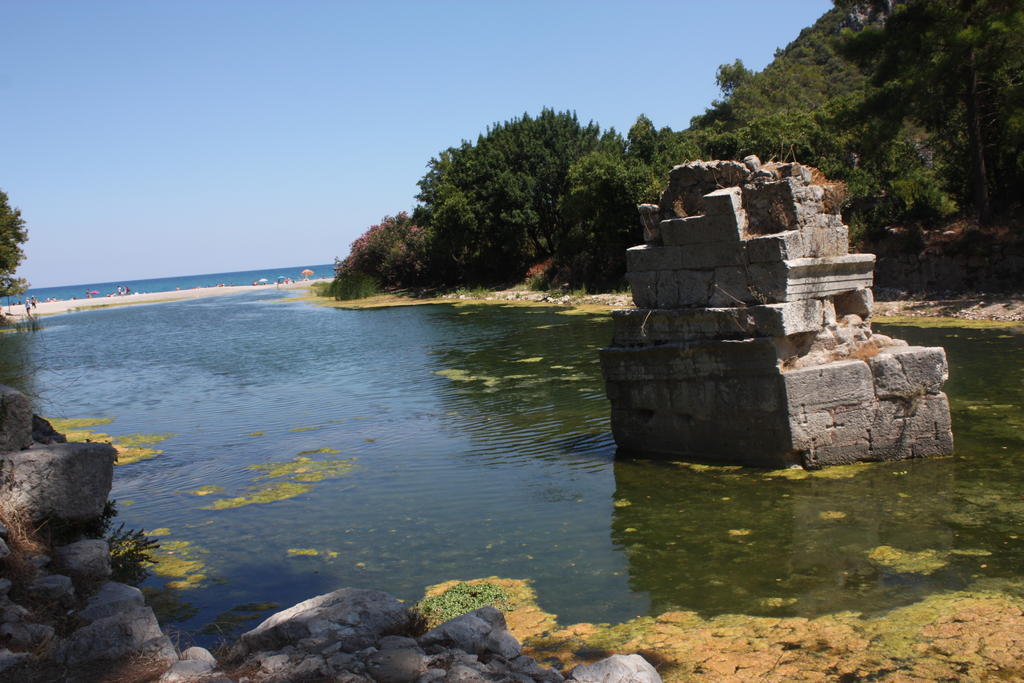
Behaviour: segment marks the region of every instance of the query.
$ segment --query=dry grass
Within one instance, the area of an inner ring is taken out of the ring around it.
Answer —
[[[3,575],[11,580],[13,586],[12,591],[17,595],[36,578],[38,570],[30,560],[31,556],[48,553],[48,546],[41,540],[37,528],[25,514],[19,510],[7,499],[0,499],[0,520],[8,530],[7,543],[11,552],[7,557],[0,561],[3,571]]]

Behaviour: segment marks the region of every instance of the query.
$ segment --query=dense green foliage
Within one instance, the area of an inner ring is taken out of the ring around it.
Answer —
[[[28,238],[23,219],[19,210],[9,206],[7,194],[0,190],[0,296],[9,296],[19,294],[27,289],[29,285],[24,279],[14,277],[15,273],[24,256],[21,246]]]
[[[489,582],[462,583],[455,585],[440,594],[425,598],[417,604],[414,608],[425,621],[427,628],[433,628],[456,617],[488,605],[503,609],[509,609],[509,595],[499,586]]]
[[[659,128],[641,114],[626,137],[592,123],[583,126],[573,113],[544,110],[535,118],[527,114],[491,127],[475,141],[444,150],[429,162],[413,216],[388,217],[355,242],[338,275],[359,271],[390,287],[528,283],[534,286],[566,285],[602,288],[619,285],[624,271],[624,249],[641,238],[635,204],[655,201],[672,165],[696,159],[740,159],[754,153],[764,160],[797,161],[817,167],[828,177],[847,183],[845,217],[857,242],[883,235],[888,225],[936,222],[959,213],[985,222],[1018,209],[1024,173],[1024,0],[907,0],[891,9],[887,1],[835,0],[835,6],[791,43],[761,72],[752,72],[740,61],[718,67],[717,79],[722,95],[683,132]]]

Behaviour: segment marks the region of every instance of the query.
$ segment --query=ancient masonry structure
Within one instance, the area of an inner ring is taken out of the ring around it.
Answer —
[[[941,388],[948,375],[944,349],[916,347],[871,331],[873,255],[848,253],[848,230],[838,214],[839,189],[810,168],[796,164],[763,164],[754,156],[743,161],[695,162],[675,167],[658,205],[640,205],[645,244],[627,250],[627,271],[636,308],[614,311],[614,339],[601,353],[614,437],[622,451],[673,455],[767,467],[801,466],[810,468],[861,461],[948,455],[953,449],[948,402]]]

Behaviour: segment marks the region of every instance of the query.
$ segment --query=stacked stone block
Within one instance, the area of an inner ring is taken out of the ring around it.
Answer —
[[[848,253],[848,231],[838,214],[838,189],[825,181],[816,183],[812,169],[796,164],[762,165],[754,156],[742,162],[694,162],[674,168],[659,204],[640,206],[646,243],[627,250],[627,274],[637,308],[614,312],[614,342],[600,352],[616,442],[626,452],[659,453],[770,467],[824,465],[949,454],[952,449],[948,404],[941,388],[948,372],[942,348],[918,348],[873,332],[870,326],[873,255]]]

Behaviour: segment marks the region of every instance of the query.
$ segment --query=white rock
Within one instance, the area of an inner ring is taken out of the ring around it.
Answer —
[[[161,630],[152,610],[147,607],[135,607],[95,621],[77,630],[66,639],[58,654],[60,660],[72,666],[94,661],[106,661],[119,660],[136,655],[144,655],[171,664],[179,659],[170,640]]]
[[[615,655],[590,665],[579,665],[572,669],[569,679],[578,681],[582,683],[661,683],[662,679],[655,669],[642,656],[635,654],[629,655]]]
[[[183,683],[200,679],[213,670],[215,664],[208,661],[195,659],[183,660],[174,663],[158,680],[162,683]]]

